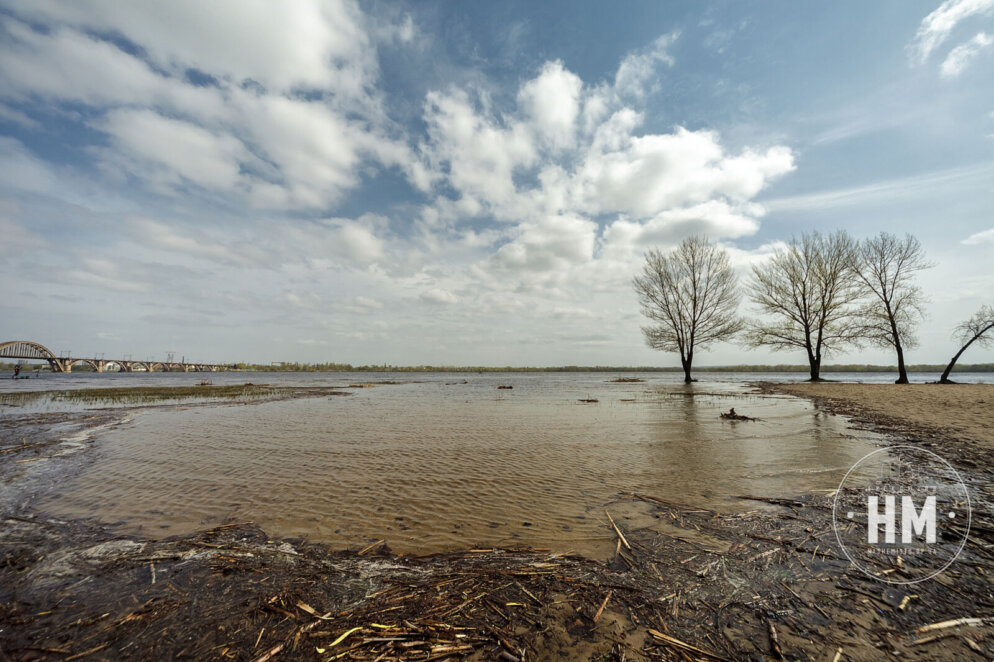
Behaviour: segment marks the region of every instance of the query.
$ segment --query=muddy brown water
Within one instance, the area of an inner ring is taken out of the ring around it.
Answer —
[[[235,406],[205,406],[137,411],[126,424],[99,434],[83,471],[55,486],[38,504],[43,511],[62,517],[92,518],[125,533],[156,537],[193,532],[232,518],[255,522],[274,537],[300,537],[354,548],[383,537],[394,551],[423,553],[481,545],[532,545],[599,556],[613,545],[602,510],[627,491],[720,510],[754,510],[764,505],[734,498],[743,494],[788,497],[834,489],[850,466],[876,447],[870,435],[847,430],[843,419],[822,413],[802,399],[753,395],[742,383],[702,383],[686,386],[657,378],[644,383],[610,383],[611,374],[578,375],[420,375],[417,382],[354,389],[351,396],[311,398]],[[731,407],[760,421],[728,422],[718,416]]]

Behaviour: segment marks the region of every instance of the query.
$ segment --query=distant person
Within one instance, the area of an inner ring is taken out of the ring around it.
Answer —
[[[16,365],[14,371],[13,379],[14,378],[16,379],[19,375],[21,369],[21,365]]]

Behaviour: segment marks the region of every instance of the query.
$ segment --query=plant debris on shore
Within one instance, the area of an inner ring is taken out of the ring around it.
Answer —
[[[646,504],[659,526],[629,528],[607,510],[605,526],[617,536],[616,553],[608,563],[536,549],[474,549],[428,556],[396,556],[379,540],[358,551],[341,551],[297,540],[272,540],[249,523],[229,523],[196,535],[157,541],[113,537],[69,523],[8,516],[0,536],[0,648],[11,661],[96,653],[112,657],[270,660],[287,659],[421,660],[455,658],[519,660],[588,659],[746,659],[749,655],[827,660],[840,647],[847,659],[869,659],[895,652],[911,660],[964,655],[975,648],[992,652],[989,587],[994,523],[984,521],[972,548],[941,579],[898,592],[853,568],[831,543],[830,500],[826,497],[793,501],[747,496],[783,506],[787,510],[727,514],[630,493],[620,502]]]

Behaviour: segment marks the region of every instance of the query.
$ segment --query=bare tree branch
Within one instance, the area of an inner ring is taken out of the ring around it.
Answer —
[[[860,310],[861,327],[860,332],[868,341],[875,345],[895,348],[898,359],[899,378],[896,383],[909,383],[904,358],[904,349],[918,346],[914,328],[925,316],[924,306],[927,300],[921,288],[913,282],[917,273],[932,266],[925,258],[920,242],[909,233],[902,239],[890,233],[881,233],[877,236],[864,239],[854,254],[852,267],[872,297]]]
[[[826,237],[816,232],[803,234],[801,239],[793,238],[787,247],[777,251],[767,262],[753,266],[753,275],[749,288],[750,297],[763,313],[772,317],[772,322],[753,322],[745,334],[746,343],[753,347],[770,347],[773,351],[803,349],[807,355],[812,380],[819,380],[823,355],[845,344],[858,344],[860,339],[856,323],[856,305],[862,294],[858,278],[852,267],[856,246],[854,240],[842,230]]]
[[[736,315],[740,299],[736,279],[726,252],[703,237],[695,236],[685,240],[667,255],[656,249],[648,251],[642,274],[633,278],[633,285],[639,297],[643,315],[657,324],[642,328],[648,345],[654,349],[679,353],[687,382],[692,381],[691,370],[695,350],[707,349],[713,342],[729,340],[741,331],[745,323]]]

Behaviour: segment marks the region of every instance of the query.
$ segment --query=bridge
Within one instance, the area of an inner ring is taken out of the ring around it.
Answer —
[[[24,359],[43,360],[48,362],[53,372],[70,373],[74,365],[82,363],[90,366],[97,372],[105,372],[114,365],[118,371],[128,372],[143,371],[151,372],[156,371],[211,372],[225,371],[231,367],[227,365],[200,363],[145,361],[125,359],[79,358],[64,356],[57,356],[50,350],[38,343],[27,341],[10,341],[0,343],[0,359]]]

